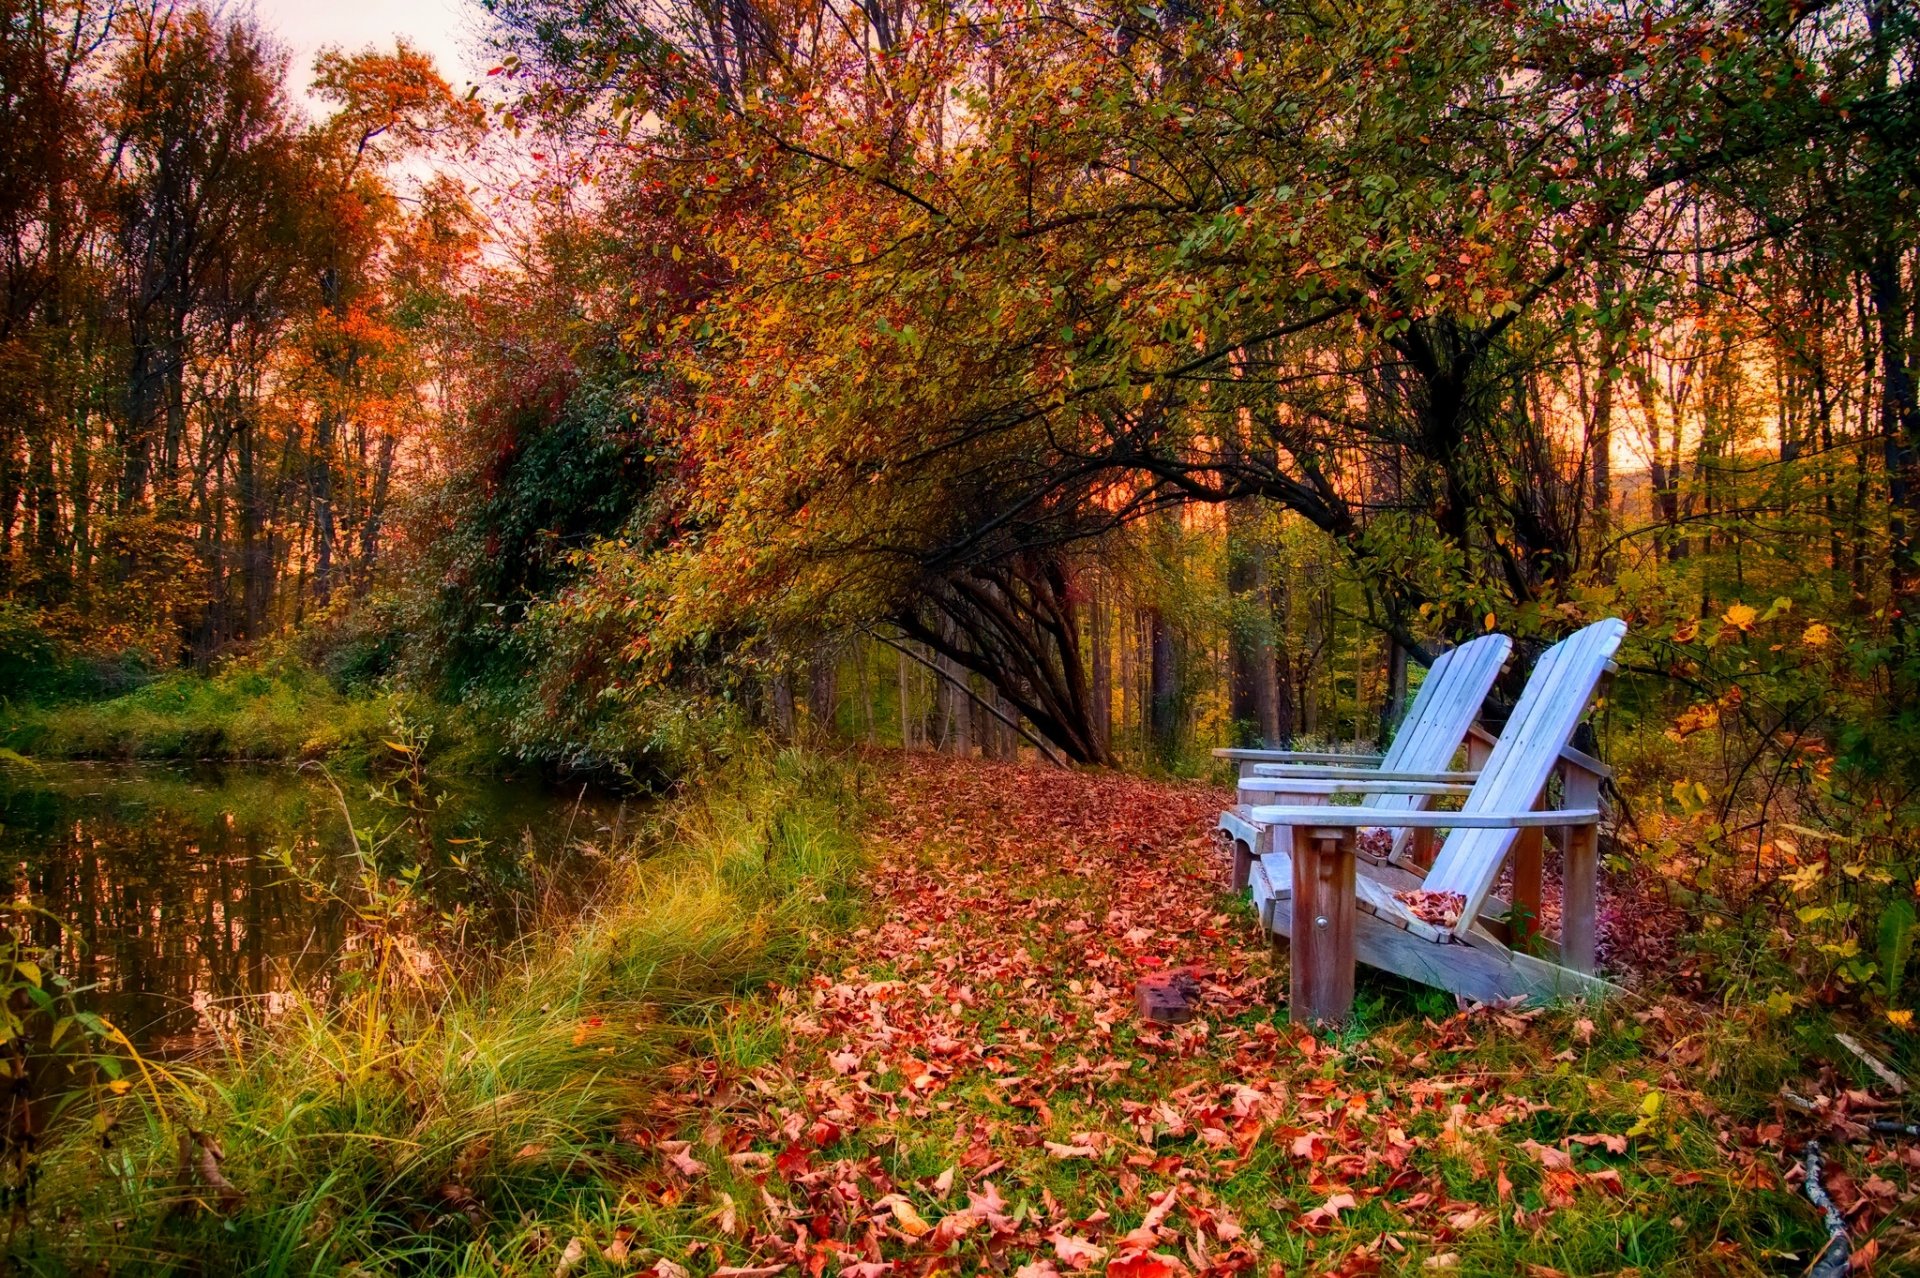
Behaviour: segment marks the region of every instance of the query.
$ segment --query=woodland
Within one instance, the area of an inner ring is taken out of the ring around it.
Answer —
[[[285,879],[348,910],[336,984],[186,1060],[150,1059],[58,969],[60,901],[19,886],[0,923],[8,1263],[24,1273],[631,1273],[667,1278],[1077,1273],[1920,1273],[1920,958],[1920,4],[1895,0],[477,0],[485,82],[468,91],[407,41],[293,64],[265,18],[199,0],[0,0],[0,776],[74,760],[218,760],[317,770],[385,806],[340,869],[279,852]],[[1628,624],[1616,672],[1575,744],[1607,762],[1600,961],[1633,995],[1598,1007],[1471,1007],[1396,978],[1365,977],[1354,1023],[1313,1033],[1286,1021],[1286,953],[1261,937],[1209,831],[1233,781],[1214,747],[1352,750],[1388,739],[1439,654],[1493,631],[1516,639],[1485,716],[1495,732],[1545,647],[1606,616]],[[608,868],[589,906],[546,913],[502,954],[475,955],[433,887],[476,873],[464,844],[428,830],[439,778],[470,772],[651,797],[647,822],[590,850]],[[1134,979],[1176,967],[1198,973],[1201,1018],[1171,1030],[1134,1015]]]

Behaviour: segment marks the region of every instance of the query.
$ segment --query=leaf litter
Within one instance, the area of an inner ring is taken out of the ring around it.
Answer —
[[[679,1245],[648,1251],[620,1237],[603,1255],[666,1277],[769,1278],[781,1273],[849,1278],[983,1272],[1034,1278],[1453,1271],[1551,1272],[1517,1257],[1600,1247],[1622,1273],[1612,1218],[1658,1222],[1669,1269],[1762,1274],[1818,1230],[1799,1216],[1783,1122],[1728,1113],[1710,1095],[1688,1008],[1553,1013],[1504,1006],[1421,1015],[1416,991],[1394,990],[1401,1007],[1373,1032],[1320,1036],[1286,1022],[1284,964],[1225,886],[1225,859],[1210,830],[1227,793],[1213,786],[898,753],[881,757],[889,808],[873,829],[869,924],[834,940],[809,981],[752,995],[778,1012],[783,1041],[766,1059],[689,1056],[629,1130],[657,1159],[629,1197],[688,1215]],[[1837,1169],[1828,1188],[1858,1231],[1894,1223],[1881,1249],[1912,1243],[1897,1221],[1916,1212],[1920,1149],[1868,1142],[1862,1116],[1875,1102],[1829,1081],[1821,1122],[1861,1140],[1860,1176]],[[1135,1018],[1134,981],[1177,968],[1194,979],[1200,1014],[1188,1024],[1161,1027]]]

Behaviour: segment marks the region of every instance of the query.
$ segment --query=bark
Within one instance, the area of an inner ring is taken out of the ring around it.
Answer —
[[[1103,752],[1110,752],[1113,715],[1112,693],[1113,673],[1108,631],[1111,611],[1110,593],[1103,572],[1095,577],[1092,591],[1089,642],[1091,670],[1090,703],[1090,723],[1095,741]]]
[[[1179,739],[1180,690],[1175,635],[1158,607],[1147,610],[1150,641],[1150,709],[1149,718],[1150,742],[1155,755],[1164,762],[1171,762],[1177,754]]]

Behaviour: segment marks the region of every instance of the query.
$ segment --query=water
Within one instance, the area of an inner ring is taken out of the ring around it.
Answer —
[[[89,990],[82,1005],[108,1016],[143,1052],[162,1057],[191,1056],[253,1017],[270,1016],[293,996],[326,998],[330,963],[348,934],[347,906],[293,879],[270,854],[290,848],[301,862],[339,869],[352,845],[338,795],[318,772],[287,767],[226,768],[49,763],[37,769],[0,767],[0,864],[13,890],[62,921],[41,920],[37,942],[54,948],[58,969]],[[438,789],[420,832],[406,831],[394,848],[433,867],[424,882],[432,911],[462,931],[464,950],[481,953],[510,939],[530,921],[576,904],[591,888],[604,855],[633,825],[638,809],[625,801],[573,788],[563,793],[531,782],[488,781]],[[342,780],[341,787],[362,833],[394,828],[404,813],[369,797],[367,782]]]

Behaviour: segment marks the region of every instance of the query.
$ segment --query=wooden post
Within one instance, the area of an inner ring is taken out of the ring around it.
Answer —
[[[1352,848],[1353,831],[1300,825],[1293,828],[1293,896],[1291,905],[1290,1018],[1296,1022],[1343,1022],[1351,1013],[1355,979],[1356,866]]]
[[[1560,959],[1563,965],[1581,972],[1594,972],[1597,960],[1598,826],[1594,824],[1567,827],[1563,836],[1563,895],[1561,911]],[[1570,809],[1597,809],[1599,805],[1601,776],[1585,768],[1563,764],[1563,789],[1565,806]]]
[[[1476,771],[1483,769],[1491,755],[1496,739],[1477,724],[1473,724],[1465,744],[1468,758],[1468,769]]]
[[[1247,842],[1240,839],[1233,839],[1230,890],[1236,893],[1248,890],[1253,854]]]
[[[1431,869],[1435,855],[1435,831],[1430,828],[1416,828],[1411,832],[1410,845],[1411,862],[1423,872]]]
[[[1527,940],[1539,931],[1542,903],[1543,863],[1543,831],[1539,826],[1519,830],[1512,854],[1512,894],[1508,944],[1515,949],[1523,949]]]

